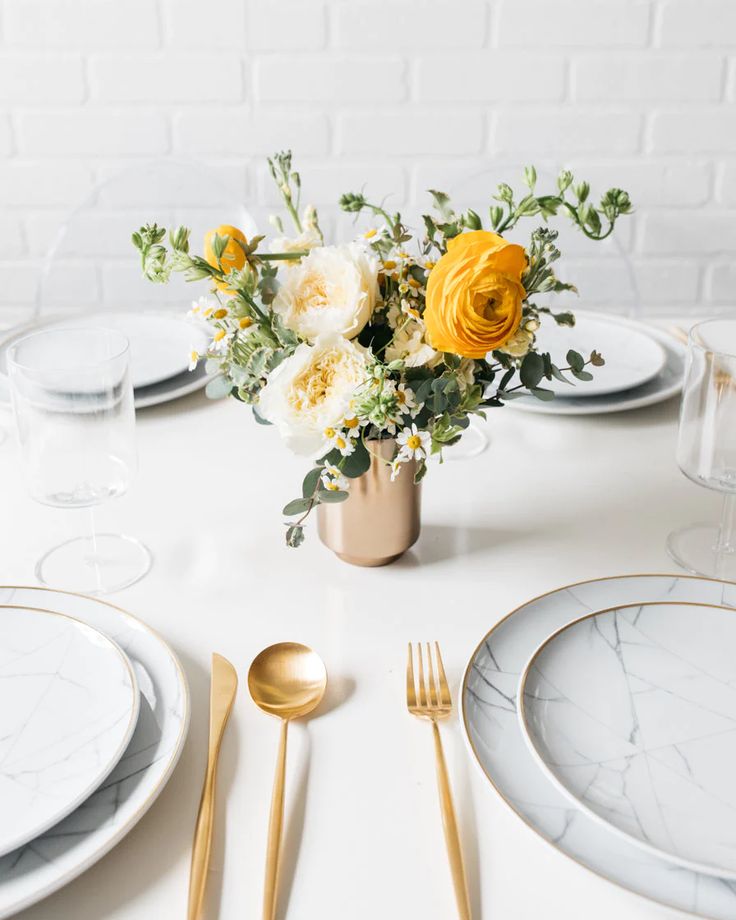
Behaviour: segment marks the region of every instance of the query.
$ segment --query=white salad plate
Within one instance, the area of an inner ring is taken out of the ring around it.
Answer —
[[[712,604],[736,609],[736,584],[683,575],[632,575],[599,579],[561,588],[524,603],[494,626],[473,653],[465,673],[461,697],[465,732],[475,759],[492,786],[531,829],[572,860],[620,886],[659,903],[709,920],[732,920],[736,915],[736,881],[689,870],[646,850],[622,834],[617,833],[560,789],[542,769],[527,743],[518,718],[517,706],[519,679],[533,653],[552,633],[592,612],[618,606],[669,601]]]
[[[205,386],[209,378],[201,361],[194,372],[188,372],[190,350],[205,353],[210,342],[206,326],[173,313],[98,312],[72,316],[59,316],[38,320],[13,330],[0,341],[0,397],[9,401],[7,355],[10,346],[24,336],[43,329],[98,326],[115,329],[125,335],[130,344],[131,372],[136,409],[172,400]]]
[[[620,392],[596,396],[585,396],[584,389],[589,383],[577,383],[580,393],[575,396],[557,396],[549,401],[542,401],[532,396],[523,396],[509,401],[506,405],[512,409],[550,415],[588,415],[605,414],[642,408],[665,401],[679,394],[682,388],[686,354],[687,350],[685,345],[663,330],[646,326],[648,335],[662,346],[666,356],[664,365],[657,376],[642,385]],[[549,381],[543,380],[540,385],[544,388],[549,388]],[[595,375],[605,368],[593,368],[591,372]]]
[[[736,611],[728,608],[698,604],[667,602],[619,607],[594,613],[564,626],[543,643],[529,661],[518,686],[521,727],[540,766],[581,807],[643,847],[678,864],[723,878],[736,878],[736,785],[733,780],[736,746]]]
[[[68,815],[98,787],[118,763],[133,733],[138,715],[138,688],[130,663],[115,643],[88,625],[63,614],[29,608],[0,605],[0,816],[0,857],[35,838]]]
[[[72,616],[112,639],[127,655],[137,680],[140,696],[140,710],[133,736],[116,767],[92,795],[73,812],[44,834],[0,858],[0,918],[5,918],[40,900],[69,882],[96,862],[126,835],[153,803],[169,779],[182,751],[189,723],[189,696],[185,676],[174,653],[150,627],[123,610],[99,599],[38,587],[0,587],[0,604],[36,607]]]
[[[575,350],[587,359],[593,350],[603,354],[605,366],[593,368],[593,380],[579,381],[573,379],[574,385],[564,383],[555,379],[543,382],[544,387],[566,398],[583,398],[613,394],[640,386],[655,378],[666,364],[665,350],[650,334],[649,328],[640,323],[622,317],[589,313],[585,311],[575,311],[575,326],[561,326],[547,318],[542,322],[536,337],[536,347],[539,352],[549,352],[560,367],[570,349]]]

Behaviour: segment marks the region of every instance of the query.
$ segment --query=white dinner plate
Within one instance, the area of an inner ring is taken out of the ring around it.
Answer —
[[[203,360],[194,371],[188,371],[188,355],[192,348],[202,353],[206,351],[209,341],[208,331],[204,325],[174,314],[97,313],[74,317],[56,317],[36,321],[8,332],[0,342],[0,402],[11,402],[7,376],[7,351],[10,345],[19,338],[36,330],[59,324],[82,324],[113,325],[131,340],[131,360],[135,408],[139,409],[167,402],[204,388],[212,376],[207,374]],[[133,316],[132,323],[127,322]]]
[[[618,316],[595,314],[584,311],[575,311],[575,326],[560,326],[549,318],[544,318],[536,337],[536,349],[540,352],[549,352],[555,364],[565,367],[568,350],[575,350],[586,358],[595,350],[604,356],[605,366],[592,368],[593,380],[579,381],[572,378],[573,384],[566,384],[554,379],[543,383],[543,387],[567,398],[587,398],[618,393],[638,387],[655,378],[665,366],[666,355],[662,346],[651,334],[650,326]]]
[[[189,696],[185,677],[177,658],[160,636],[144,623],[121,609],[99,599],[38,587],[0,587],[0,603],[38,607],[73,616],[110,637],[127,655],[137,679],[140,693],[140,711],[135,731],[118,765],[97,790],[79,807],[48,832],[0,859],[0,918],[5,918],[38,901],[69,882],[97,861],[127,834],[153,803],[170,777],[182,750],[189,723]]]
[[[201,353],[205,352],[209,343],[209,336],[205,326],[174,313],[132,312],[97,312],[70,316],[57,316],[38,320],[14,330],[0,342],[0,374],[7,377],[7,351],[12,344],[23,336],[42,329],[100,326],[114,329],[125,335],[130,345],[131,365],[131,376],[134,389],[149,387],[187,372],[190,351],[194,349]]]
[[[535,651],[522,676],[518,692],[521,727],[542,769],[579,805],[644,848],[678,864],[723,878],[736,878],[736,786],[732,780],[736,750],[736,614],[732,609],[698,604],[665,602],[620,607],[587,615],[556,632]]]
[[[524,396],[508,401],[507,406],[517,410],[550,415],[588,415],[605,414],[637,409],[663,402],[679,394],[682,388],[687,347],[665,331],[649,326],[649,334],[663,347],[666,357],[665,365],[656,377],[643,385],[621,392],[597,396],[583,396],[582,387],[588,384],[580,384],[581,393],[576,398],[557,396],[549,401],[541,401],[532,396]],[[545,380],[540,385],[547,389],[549,382]],[[597,373],[599,369],[594,368],[592,372]]]
[[[600,609],[634,603],[680,601],[736,607],[736,584],[683,575],[634,575],[599,579],[561,588],[531,600],[506,616],[485,636],[471,658],[464,676],[462,695],[463,719],[468,741],[479,766],[499,794],[533,831],[561,852],[606,879],[640,895],[695,916],[719,920],[732,920],[736,915],[736,882],[685,869],[648,852],[609,828],[562,792],[539,767],[523,736],[517,713],[517,694],[520,675],[535,649],[551,634],[572,621]]]
[[[115,643],[91,627],[68,616],[42,610],[0,605],[0,830],[0,857],[35,838],[69,814],[99,786],[119,761],[133,733],[138,715],[138,688],[130,663]]]

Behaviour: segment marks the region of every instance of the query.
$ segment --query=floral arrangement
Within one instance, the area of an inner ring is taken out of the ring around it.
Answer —
[[[506,183],[499,186],[488,211],[489,230],[476,210],[456,212],[446,194],[431,190],[432,212],[423,216],[423,233],[414,235],[400,217],[356,192],[340,197],[342,211],[369,214],[373,225],[354,242],[326,246],[314,206],[300,207],[301,180],[287,151],[267,161],[295,231],[286,236],[281,217],[271,218],[278,234],[265,251],[263,235],[248,240],[238,228],[223,225],[205,236],[203,257],[190,253],[188,228],[167,231],[149,224],[132,235],[147,279],[166,283],[172,271],[209,283],[210,293],[194,302],[190,315],[209,324],[213,336],[206,355],[191,353],[191,369],[202,359],[218,375],[207,385],[210,397],[229,395],[251,405],[257,422],[275,425],[289,448],[311,460],[300,495],[285,506],[287,544],[297,547],[303,540],[304,520],[318,504],[348,499],[350,480],[368,471],[373,454],[370,442],[388,438],[396,440],[390,475],[397,477],[411,460],[416,482],[425,475],[428,459],[458,442],[472,417],[525,393],[546,401],[554,397],[544,380],[586,381],[604,360],[595,350],[588,357],[569,350],[563,361],[536,350],[536,334],[543,320],[573,326],[574,315],[534,303],[535,294],[576,290],[555,276],[557,232],[546,225],[550,218],[563,213],[591,240],[602,240],[612,232],[617,218],[632,211],[628,193],[612,188],[594,206],[588,184],[563,171],[552,194],[537,195],[534,167],[524,170],[525,192],[519,199]],[[524,218],[540,218],[526,248],[504,237]]]

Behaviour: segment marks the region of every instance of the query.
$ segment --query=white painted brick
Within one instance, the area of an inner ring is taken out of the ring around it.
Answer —
[[[0,103],[12,104],[20,102],[24,104],[43,103],[79,103],[85,98],[85,84],[82,58],[77,56],[26,52],[0,55]]]
[[[25,236],[19,216],[8,212],[0,212],[0,252],[2,252],[4,258],[14,259],[22,257],[26,255],[27,251]]]
[[[640,54],[590,54],[573,61],[572,70],[574,98],[583,101],[612,101],[625,100],[637,102],[658,101],[715,101],[721,97],[723,81],[724,63],[722,56],[713,53],[657,56],[648,51]]]
[[[724,204],[736,206],[736,163],[729,163],[723,165],[717,184],[717,195],[718,201]]]
[[[731,58],[728,64],[728,69],[726,93],[727,100],[731,102],[736,102],[736,58]]]
[[[592,257],[587,259],[575,258],[569,259],[564,254],[557,271],[559,277],[575,284],[580,295],[568,305],[584,309],[590,306],[604,306],[618,313],[634,309],[637,305],[637,291],[632,279],[626,271],[621,259]]]
[[[280,2],[276,3],[271,0],[251,0],[247,7],[246,36],[247,47],[253,50],[282,52],[296,50],[305,50],[314,51],[323,47],[326,41],[326,14],[324,4],[313,0],[299,0],[299,2]]]
[[[640,159],[635,162],[610,161],[606,163],[574,159],[569,164],[577,178],[590,182],[593,198],[599,198],[601,193],[610,187],[624,188],[631,196],[635,209],[644,206],[657,206],[696,207],[706,203],[710,196],[712,171],[708,163],[689,163],[646,162]]]
[[[166,121],[162,114],[137,110],[122,110],[87,108],[75,108],[67,110],[39,111],[35,110],[21,111],[17,117],[18,147],[22,154],[47,157],[85,155],[153,155],[165,153],[168,148],[168,133]]]
[[[79,203],[91,193],[94,183],[91,169],[82,163],[67,161],[50,163],[3,161],[0,165],[0,205],[18,208],[38,208],[71,207]]]
[[[521,54],[508,51],[484,51],[435,55],[418,58],[415,79],[415,98],[425,102],[456,101],[560,101],[565,94],[565,63],[562,57],[543,53]]]
[[[141,207],[136,210],[131,210],[121,213],[92,209],[74,214],[67,224],[68,213],[64,212],[41,212],[28,215],[26,219],[26,228],[30,252],[35,255],[44,255],[55,240],[60,227],[66,222],[66,230],[60,244],[60,249],[66,259],[78,259],[101,256],[111,256],[124,257],[130,253],[130,238],[132,231],[148,220],[160,219],[153,207]],[[172,223],[169,212],[161,215],[160,223]]]
[[[736,5],[730,0],[666,0],[661,11],[657,40],[663,45],[694,47],[699,46],[711,46],[736,45]]]
[[[5,305],[18,311],[13,316],[14,321],[20,321],[20,307],[32,304],[34,300],[38,270],[37,264],[27,261],[21,261],[1,260],[0,265],[0,305]]]
[[[177,53],[170,52],[151,55],[97,55],[90,60],[89,69],[93,99],[108,102],[142,102],[146,103],[238,101],[243,98],[243,77],[241,60],[237,55],[222,53],[217,54]]]
[[[258,101],[328,101],[371,102],[378,98],[390,98],[394,103],[403,100],[406,96],[405,64],[398,58],[348,56],[330,57],[324,55],[304,57],[272,55],[261,58],[255,65],[255,94]]]
[[[101,186],[97,195],[101,208],[124,209],[146,207],[150,209],[216,206],[221,202],[229,205],[245,201],[248,191],[248,172],[243,162],[229,163],[206,163],[167,159],[138,164],[123,161],[101,165],[96,172]]]
[[[96,266],[101,279],[102,295],[102,303],[107,307],[139,309],[143,308],[162,309],[168,307],[178,307],[180,312],[188,308],[192,301],[201,291],[184,280],[181,275],[173,275],[169,283],[165,285],[153,284],[142,276],[139,259],[117,259],[113,261],[102,261]],[[197,241],[198,248],[202,245]]]
[[[99,307],[100,291],[99,279],[94,264],[88,260],[58,260],[54,262],[51,272],[45,280],[41,299],[42,311],[47,312],[55,308],[72,307],[76,310],[82,308]]]
[[[698,301],[700,282],[700,266],[696,261],[679,259],[659,260],[637,261],[633,264],[642,309],[645,313],[649,311],[651,306],[668,305],[682,305],[689,308]]]
[[[495,135],[494,148],[497,153],[523,155],[525,159],[532,161],[539,155],[554,155],[571,156],[594,153],[598,155],[625,154],[638,150],[641,131],[640,116],[631,112],[607,112],[584,110],[570,110],[529,112],[518,110],[500,112]]]
[[[110,48],[150,48],[159,45],[159,36],[157,6],[155,0],[46,0],[5,0],[3,30],[6,44],[53,48],[100,50]]]
[[[327,119],[323,115],[280,112],[248,115],[238,108],[230,109],[209,109],[205,112],[182,112],[174,119],[174,148],[176,152],[187,154],[218,154],[225,150],[229,156],[240,154],[266,155],[283,148],[292,148],[298,156],[326,154],[329,148],[329,136]]]
[[[736,248],[736,211],[684,212],[664,209],[643,214],[641,220],[640,251],[645,254],[700,255],[718,253],[732,253]]]
[[[598,44],[602,46],[644,46],[648,39],[651,4],[646,0],[555,0],[549,3],[537,0],[503,0],[498,14],[497,36],[500,46],[542,46],[548,49],[554,46],[585,46]]]
[[[406,201],[406,177],[404,168],[396,165],[386,165],[373,161],[358,163],[346,163],[336,160],[328,166],[308,163],[303,166],[296,162],[302,177],[302,201],[311,203],[318,207],[329,206],[336,209],[340,195],[346,192],[363,190],[368,197],[378,202],[385,200],[388,208],[402,207]],[[265,163],[258,167],[259,201],[272,208],[279,206],[282,200]]]
[[[725,108],[701,108],[678,111],[669,111],[655,112],[652,117],[650,140],[650,150],[654,153],[713,153],[736,152],[736,111],[731,107]]]
[[[339,116],[337,125],[338,151],[343,154],[374,155],[384,156],[388,152],[396,156],[409,155],[418,156],[475,153],[483,147],[485,132],[483,115],[478,112],[461,112],[436,109],[424,111],[416,108],[403,112],[374,112],[352,113]]]
[[[165,43],[184,48],[191,48],[203,51],[232,48],[243,49],[245,45],[245,0],[193,0],[160,0],[161,11],[164,27]]]
[[[0,113],[0,156],[5,156],[10,155],[13,149],[13,135],[10,120],[8,116]]]
[[[732,307],[736,304],[736,262],[732,259],[726,262],[718,262],[709,266],[706,275],[706,296],[710,302],[725,303]]]
[[[379,48],[383,51],[401,49],[412,51],[436,48],[481,48],[485,41],[487,13],[486,4],[475,0],[462,0],[461,5],[451,0],[350,0],[350,2],[335,4],[332,9],[338,46],[350,51],[361,50],[373,51]]]

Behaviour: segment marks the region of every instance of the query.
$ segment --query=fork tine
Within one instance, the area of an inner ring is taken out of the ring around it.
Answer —
[[[428,683],[430,704],[433,708],[439,706],[439,695],[432,658],[430,642],[426,642],[426,646],[428,666]]]
[[[440,650],[439,643],[435,641],[435,648],[438,666],[439,678],[440,700],[441,704],[445,706],[451,706],[451,695],[444,667]]]
[[[423,656],[421,643],[417,643],[418,661],[419,685],[419,704],[423,707],[427,707],[427,696],[424,672]]]
[[[408,657],[406,681],[407,705],[409,709],[415,708],[417,704],[415,679],[414,675],[413,658],[412,646],[410,642],[408,645]]]

